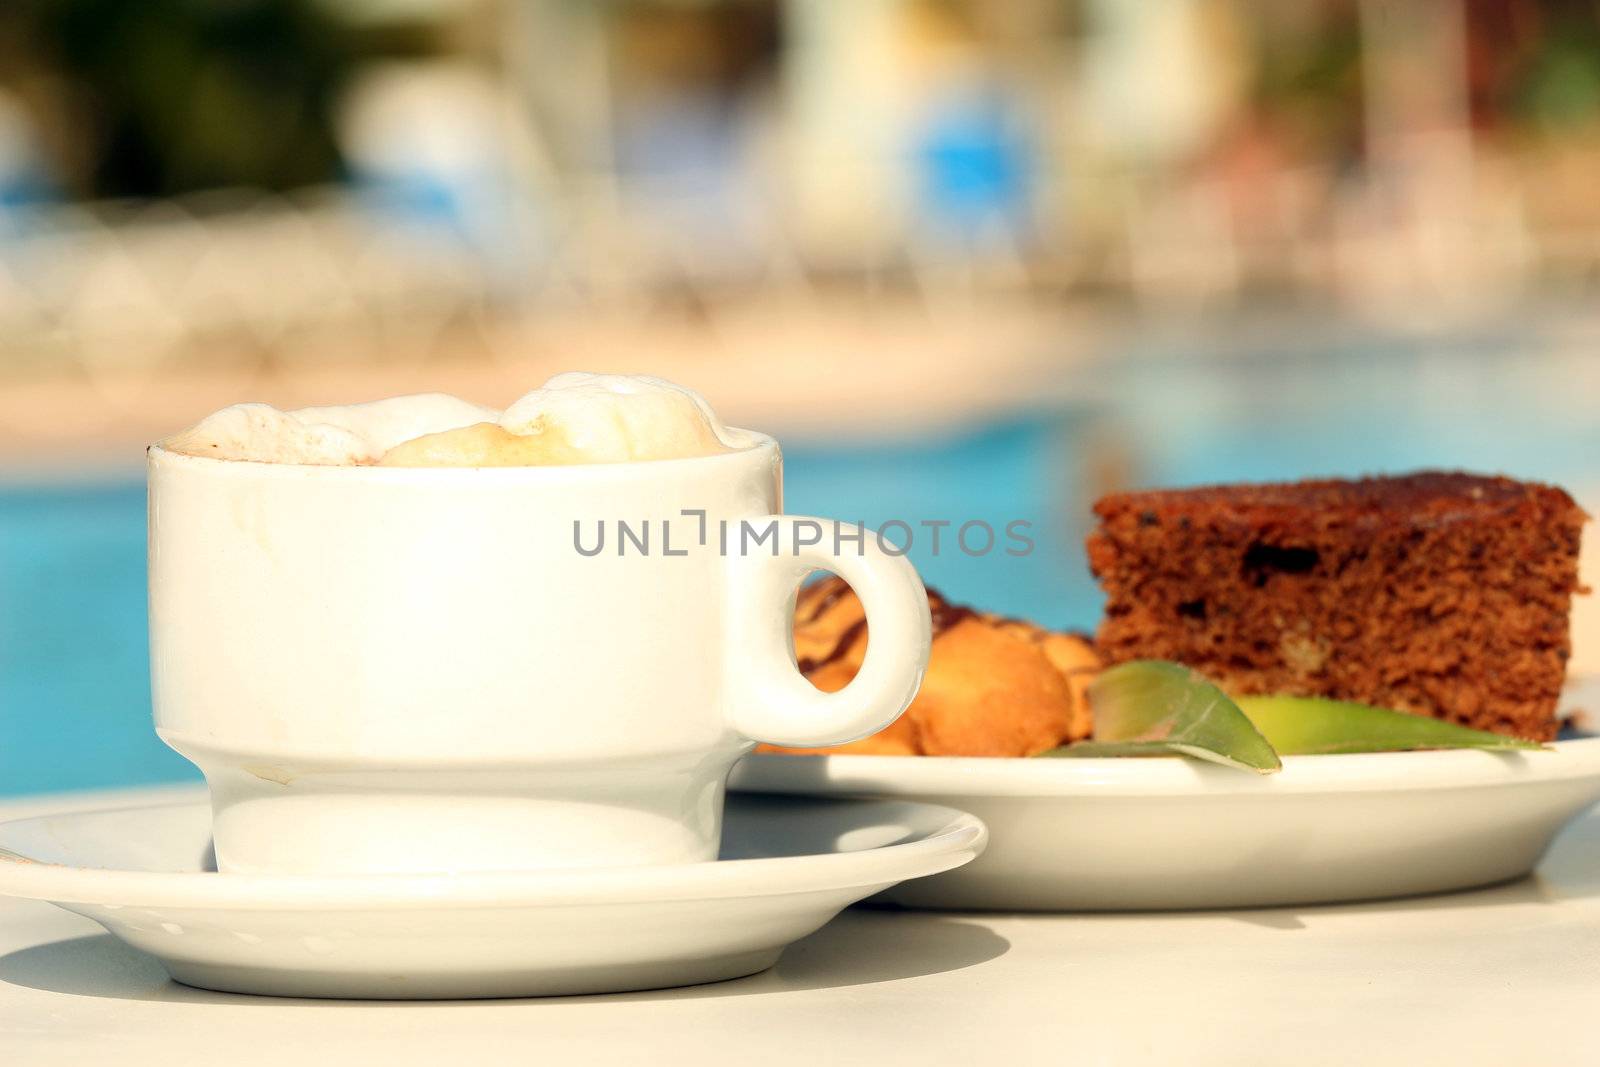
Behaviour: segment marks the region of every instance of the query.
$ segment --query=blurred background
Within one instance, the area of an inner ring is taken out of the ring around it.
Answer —
[[[150,733],[145,639],[143,445],[236,400],[300,407],[442,388],[499,407],[559,369],[650,372],[699,388],[729,421],[775,432],[786,444],[789,510],[867,520],[1031,521],[1039,548],[1025,559],[911,552],[930,582],[957,599],[1058,626],[1092,627],[1100,605],[1080,552],[1093,497],[1112,488],[1450,466],[1559,481],[1600,515],[1600,4],[1590,0],[1306,0],[340,0],[5,0],[0,6],[0,794],[173,779],[191,772]],[[1576,663],[1594,668],[1600,629],[1584,614]]]

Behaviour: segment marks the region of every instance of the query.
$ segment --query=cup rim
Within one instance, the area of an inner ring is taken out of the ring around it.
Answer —
[[[745,442],[730,451],[698,456],[603,463],[511,466],[453,466],[411,467],[362,464],[310,464],[200,456],[168,449],[160,441],[146,447],[147,466],[269,477],[340,480],[382,483],[407,482],[474,482],[550,483],[657,474],[681,473],[723,465],[732,466],[769,452],[782,452],[776,439],[768,434],[737,427],[727,427],[728,434],[741,436]]]

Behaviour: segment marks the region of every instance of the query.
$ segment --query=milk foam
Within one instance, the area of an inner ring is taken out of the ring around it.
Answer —
[[[653,377],[567,373],[556,376],[516,401],[503,414],[441,393],[404,396],[362,404],[283,411],[264,404],[242,404],[223,409],[163,443],[168,450],[216,458],[293,464],[423,466],[492,466],[609,463],[700,456],[735,450],[750,443],[745,433],[725,427],[698,393]]]
[[[435,433],[498,417],[494,411],[444,394],[418,394],[353,405],[283,411],[266,404],[252,403],[234,405],[212,414],[193,427],[162,442],[171,451],[212,458],[293,464],[350,465],[373,463],[398,443],[421,435]]]
[[[635,460],[681,458],[731,450],[740,445],[698,393],[662,379],[644,376],[603,375],[571,372],[555,376],[511,405],[500,418],[500,426],[514,434],[558,436],[588,462],[621,462]]]

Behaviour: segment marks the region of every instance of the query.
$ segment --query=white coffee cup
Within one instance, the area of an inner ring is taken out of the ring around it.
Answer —
[[[640,463],[514,468],[400,468],[314,466],[206,459],[153,447],[149,453],[150,610],[155,727],[163,740],[203,770],[211,791],[218,869],[254,873],[369,873],[659,864],[711,860],[718,850],[725,775],[757,739],[790,746],[842,743],[887,726],[912,700],[929,656],[930,622],[923,586],[911,565],[850,525],[780,516],[781,455],[774,440],[750,433],[751,446],[728,454]],[[798,582],[815,568],[837,572],[859,592],[871,621],[869,651],[858,677],[840,693],[821,694],[795,668],[790,620]]]

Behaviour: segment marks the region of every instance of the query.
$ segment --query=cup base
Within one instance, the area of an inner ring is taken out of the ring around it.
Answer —
[[[738,753],[621,767],[529,772],[501,770],[317,770],[297,772],[198,757],[185,746],[181,750],[202,768],[210,788],[216,868],[223,873],[315,875],[456,873],[675,864],[710,861],[717,858],[726,777]]]

